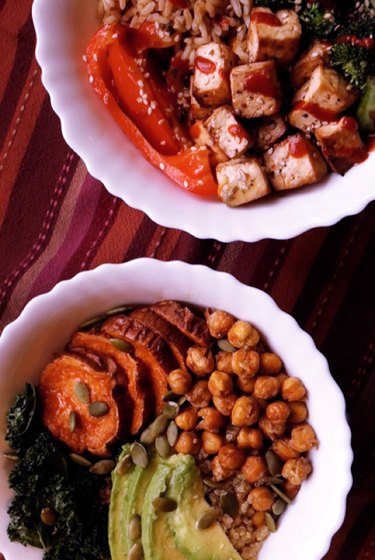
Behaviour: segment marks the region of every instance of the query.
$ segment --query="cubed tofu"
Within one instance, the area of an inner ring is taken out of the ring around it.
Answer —
[[[355,164],[363,162],[368,156],[367,150],[359,134],[357,121],[353,118],[344,116],[338,122],[330,123],[319,128],[315,133],[319,146],[323,154],[333,171],[343,175]]]
[[[219,163],[226,162],[228,158],[218,145],[214,143],[213,139],[202,121],[196,121],[190,128],[190,135],[197,146],[205,146],[209,149],[209,153],[210,161],[212,165],[216,165]]]
[[[231,39],[230,46],[233,52],[237,57],[240,62],[244,64],[249,62],[249,56],[247,48],[248,46],[246,37],[240,40],[236,34],[232,40]]]
[[[259,7],[252,10],[250,16],[250,24],[248,34],[248,43],[249,61],[254,62],[263,61],[269,59],[275,59],[279,64],[284,65],[289,64],[295,59],[299,46],[302,32],[301,27],[297,13],[292,10],[280,10],[274,13],[269,8]]]
[[[201,104],[193,94],[193,79],[191,79],[190,84],[190,107],[189,116],[192,121],[198,120],[204,120],[210,116],[213,111],[213,107],[208,107]]]
[[[254,145],[257,150],[264,151],[268,150],[272,146],[279,140],[282,138],[287,131],[287,125],[284,118],[279,115],[273,116],[262,119],[258,127],[254,129],[255,139],[255,143]]]
[[[315,41],[311,47],[301,56],[291,69],[290,73],[290,77],[292,85],[295,89],[299,88],[308,81],[315,68],[326,63],[329,55],[329,50],[331,46],[331,42],[320,40],[322,41]]]
[[[214,142],[226,155],[230,159],[235,158],[240,156],[250,148],[253,142],[251,137],[248,133],[237,120],[231,108],[227,106],[222,106],[214,111],[210,117],[205,122],[205,126]]]
[[[255,118],[274,115],[279,112],[281,104],[281,90],[278,80],[275,62],[270,60],[270,61],[259,62],[235,67],[231,72],[230,79],[233,107],[236,114],[244,118]]]
[[[328,172],[327,166],[318,149],[301,133],[290,136],[273,147],[264,154],[264,162],[268,176],[275,190],[279,191],[292,189],[317,182],[323,178]]]
[[[232,160],[226,163],[221,164],[216,167],[216,172],[218,184],[218,193],[220,197],[227,205],[232,207],[242,205],[267,195],[271,192],[270,186],[261,164],[257,158],[253,158]]]
[[[192,79],[192,92],[198,102],[210,107],[224,104],[230,102],[229,74],[234,62],[234,56],[231,50],[223,44],[219,44],[212,42],[197,48],[194,61],[194,71]]]

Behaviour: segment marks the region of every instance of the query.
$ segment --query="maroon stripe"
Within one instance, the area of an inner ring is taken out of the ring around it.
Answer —
[[[158,226],[149,218],[146,216],[144,216],[136,232],[134,233],[132,242],[125,253],[123,257],[123,262],[126,262],[132,259],[140,257],[145,256],[150,245],[153,236]]]
[[[253,244],[238,242],[232,243],[227,246],[224,256],[225,262],[225,268],[220,264],[220,270],[230,270],[232,273],[239,281],[248,285],[250,284],[255,287],[261,287],[253,277],[258,263],[268,244],[268,241],[263,241]]]
[[[182,231],[181,234],[173,250],[171,257],[171,259],[182,260],[186,262],[197,264],[205,263],[211,247],[212,247],[212,240],[203,240],[201,241]]]
[[[268,292],[270,292],[279,272],[282,267],[294,240],[268,240],[261,260],[256,267],[251,279],[253,285]],[[242,258],[245,262],[247,259],[247,255],[249,248],[245,246]]]

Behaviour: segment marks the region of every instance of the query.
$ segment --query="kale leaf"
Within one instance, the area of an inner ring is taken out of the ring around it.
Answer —
[[[26,384],[25,387],[24,393],[17,395],[14,403],[7,413],[7,430],[5,439],[13,449],[20,449],[27,441],[28,433],[35,416],[37,400],[36,391],[35,387],[31,384]]]

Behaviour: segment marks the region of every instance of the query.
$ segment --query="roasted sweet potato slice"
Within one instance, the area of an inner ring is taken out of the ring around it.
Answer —
[[[175,301],[167,300],[151,305],[151,309],[182,332],[186,336],[196,344],[203,346],[209,345],[211,338],[205,320],[197,316],[187,307]]]
[[[135,319],[128,316],[121,315],[112,317],[105,322],[102,326],[102,332],[111,337],[122,339],[131,344],[137,357],[147,366],[150,384],[152,388],[155,398],[155,406],[157,414],[161,412],[163,405],[163,397],[168,390],[167,377],[172,369],[178,368],[178,364],[170,348],[166,342],[155,330],[140,323]]]
[[[125,375],[110,374],[104,370],[93,369],[83,359],[65,354],[48,364],[41,376],[39,388],[42,406],[42,418],[45,425],[55,437],[65,443],[76,453],[81,453],[87,450],[96,455],[105,456],[109,454],[109,446],[125,436],[131,419],[131,402],[127,388],[127,381]],[[93,414],[89,404],[98,403],[105,403],[105,412],[101,415]],[[77,391],[77,384],[85,387],[88,392],[90,402],[84,402]]]
[[[132,402],[132,417],[129,432],[134,435],[140,430],[150,415],[151,409],[152,395],[146,386],[147,370],[143,363],[134,356],[118,349],[107,338],[102,335],[97,335],[84,332],[77,332],[74,335],[68,347],[70,351],[75,352],[83,353],[83,357],[87,356],[91,360],[95,360],[96,356],[101,362],[105,361],[108,370],[114,372],[119,368],[120,374],[125,376],[127,380],[129,396]]]
[[[130,313],[130,317],[134,318],[140,323],[155,330],[169,345],[181,369],[186,369],[186,357],[188,348],[192,345],[192,342],[177,328],[157,314],[149,307],[140,307],[135,309]]]

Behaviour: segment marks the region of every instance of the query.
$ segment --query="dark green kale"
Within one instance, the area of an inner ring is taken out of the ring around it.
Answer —
[[[274,11],[276,10],[283,9],[293,9],[296,3],[292,0],[254,0],[253,5],[255,7],[263,7],[268,8]]]
[[[336,43],[331,48],[329,61],[331,66],[344,75],[352,85],[363,91],[365,88],[368,76],[374,73],[375,68],[373,56],[371,50],[366,48],[348,43]]]
[[[24,393],[16,396],[15,402],[9,410],[7,416],[7,430],[5,439],[13,449],[18,449],[25,445],[28,436],[28,432],[33,422],[35,415],[37,401],[36,390],[32,384],[26,384],[25,387]]]
[[[345,35],[349,35],[354,36],[360,39],[372,37],[375,38],[375,17],[373,11],[367,10],[362,14],[351,21],[349,24],[341,26],[338,32],[339,36]]]
[[[317,1],[309,6],[307,6],[299,15],[300,20],[304,31],[311,39],[318,38],[329,38],[332,34],[335,28],[335,22],[334,17],[327,17],[327,12]]]

